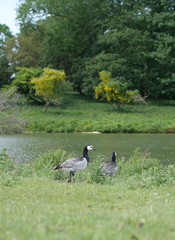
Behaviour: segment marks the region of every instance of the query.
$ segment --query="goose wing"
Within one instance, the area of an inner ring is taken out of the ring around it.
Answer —
[[[101,168],[102,172],[103,172],[108,175],[114,174],[117,170],[117,164],[113,162],[107,162],[102,165],[102,170]]]
[[[60,163],[60,168],[69,168],[73,167],[77,162],[78,164],[78,162],[83,160],[83,157],[73,157],[75,158],[71,158],[67,160],[61,164]]]

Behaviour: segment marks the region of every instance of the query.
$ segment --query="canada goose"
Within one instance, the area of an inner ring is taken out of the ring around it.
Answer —
[[[94,147],[92,145],[88,145],[84,147],[83,151],[83,155],[79,157],[75,157],[68,159],[64,162],[61,164],[60,164],[53,169],[54,170],[60,169],[66,172],[70,173],[70,177],[68,181],[69,182],[71,182],[73,176],[75,183],[74,173],[78,171],[83,170],[86,168],[89,161],[88,151],[90,150],[94,150]]]
[[[102,164],[102,169],[101,169],[103,177],[104,176],[108,176],[112,177],[116,172],[118,170],[118,166],[116,162],[116,152],[113,152],[112,155],[112,161],[107,162]]]

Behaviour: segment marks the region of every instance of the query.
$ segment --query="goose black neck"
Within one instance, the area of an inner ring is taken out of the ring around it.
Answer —
[[[112,158],[112,162],[116,162],[116,156],[113,152]]]
[[[85,157],[89,163],[89,160],[88,151],[86,147],[85,147],[83,151],[83,157]]]

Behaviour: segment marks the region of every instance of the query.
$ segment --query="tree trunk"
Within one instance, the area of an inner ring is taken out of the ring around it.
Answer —
[[[48,102],[46,102],[44,110],[44,112],[46,112],[50,104],[49,100]]]

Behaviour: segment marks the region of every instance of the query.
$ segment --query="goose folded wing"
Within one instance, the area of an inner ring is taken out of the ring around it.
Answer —
[[[73,166],[79,161],[83,160],[83,157],[74,157],[76,158],[71,158],[67,160],[60,165],[60,167],[65,168],[71,168]]]
[[[108,163],[104,163],[102,167],[102,171],[109,172],[109,173],[114,170],[114,169],[116,166],[116,164],[111,162],[106,162]]]

